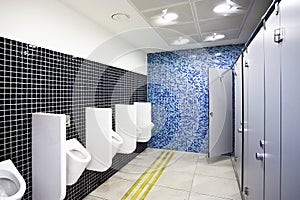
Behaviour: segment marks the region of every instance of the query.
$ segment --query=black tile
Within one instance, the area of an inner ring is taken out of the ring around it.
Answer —
[[[146,76],[110,66],[65,54],[34,46],[24,43],[0,37],[0,89],[1,93],[0,98],[1,105],[0,110],[0,161],[7,159],[11,159],[25,179],[27,185],[27,189],[23,199],[27,200],[32,199],[31,149],[31,127],[32,113],[37,112],[46,112],[53,113],[70,114],[73,119],[83,122],[79,124],[71,123],[71,127],[67,128],[67,139],[76,138],[85,145],[85,133],[84,112],[84,106],[105,107],[110,107],[114,109],[114,104],[119,103],[125,103],[137,101],[147,101],[147,80]],[[67,192],[66,199],[71,199],[78,200],[84,197],[124,166],[139,153],[147,147],[147,143],[138,143],[136,152],[131,154],[118,154],[114,157],[112,168],[102,173],[94,172],[86,170],[79,180],[75,185],[67,187]]]

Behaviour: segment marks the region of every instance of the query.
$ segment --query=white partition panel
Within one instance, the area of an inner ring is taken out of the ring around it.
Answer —
[[[97,108],[87,107],[86,110],[86,147],[89,153],[91,154],[92,158],[90,162],[87,167],[87,169],[95,171],[101,171],[99,172],[105,171],[111,167],[112,163],[112,132],[111,134],[112,126],[112,108]]]
[[[136,124],[138,129],[137,132],[137,141],[140,142],[146,142],[150,140],[151,138],[151,132],[153,125],[153,124],[151,121],[151,103],[147,102],[135,102],[134,104],[136,107]]]
[[[136,107],[133,105],[126,105],[118,104],[116,105],[115,106],[115,119],[116,131],[123,139],[123,144],[120,146],[119,153],[123,153],[128,154],[133,152],[136,148],[137,137],[136,134],[137,130],[136,123]]]
[[[65,115],[61,114],[34,113],[32,116],[32,192],[33,200],[50,199],[56,200],[60,200],[64,199],[66,192],[66,153],[65,149],[66,133],[66,119]]]

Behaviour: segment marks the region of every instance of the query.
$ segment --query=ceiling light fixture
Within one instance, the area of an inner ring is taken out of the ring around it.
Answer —
[[[130,19],[130,15],[129,14],[121,13],[115,13],[111,15],[111,18],[116,21],[122,21],[129,20]]]
[[[223,13],[223,14],[234,12],[232,11],[236,10],[236,7],[234,6],[235,4],[230,0],[226,0],[226,2],[218,5],[215,7],[214,7],[213,11],[216,13]]]
[[[232,7],[231,5],[227,4],[221,4],[217,6],[212,10],[216,13],[225,13],[229,12]]]
[[[162,18],[165,20],[169,21],[173,21],[177,19],[179,18],[177,17],[179,17],[177,13],[171,12],[168,13],[168,9],[164,9],[162,12]]]
[[[225,38],[225,35],[221,34],[214,33],[213,35],[209,36],[206,37],[204,41],[210,42],[213,41],[219,40]]]
[[[172,12],[168,12],[168,9],[164,9],[161,11],[163,12],[158,15],[156,15],[152,17],[151,18],[154,23],[155,24],[159,26],[171,25],[176,24],[179,22],[175,20],[178,19],[179,15],[176,13]]]
[[[172,42],[173,45],[183,45],[188,43],[191,41],[187,38],[183,38],[181,35],[180,37]]]

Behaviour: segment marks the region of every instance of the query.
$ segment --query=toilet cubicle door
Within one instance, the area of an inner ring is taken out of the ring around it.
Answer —
[[[235,151],[234,149],[235,154],[236,168],[237,174],[238,176],[239,186],[242,187],[242,131],[242,102],[242,55],[241,55],[235,65],[235,82],[234,80],[235,86],[235,128],[234,132],[235,136]]]
[[[247,120],[248,122],[248,98],[247,98],[249,94],[248,93],[248,80],[249,82],[248,75],[248,69],[249,71],[248,62],[248,54],[247,52],[243,52],[242,67],[243,73],[242,92],[243,96],[242,97],[242,109],[243,133],[242,137],[243,141],[242,146],[243,151],[242,158],[243,162],[242,173],[242,178],[241,191],[244,192],[245,184],[245,179],[247,179],[246,175],[248,174],[244,173],[247,171],[247,157],[248,141],[246,136],[248,127]]]
[[[282,118],[282,125],[281,142],[282,146],[281,151],[282,155],[281,160],[281,200],[295,199],[299,199],[300,171],[299,146],[300,136],[299,132],[300,122],[299,118],[300,112],[300,106],[299,102],[300,96],[300,70],[299,63],[300,41],[299,37],[300,23],[299,19],[300,17],[300,0],[282,0],[280,3],[281,26],[284,28],[284,32],[281,52],[282,90]]]
[[[264,143],[265,155],[265,200],[280,200],[280,128],[281,130],[280,121],[280,52],[281,44],[274,42],[274,30],[280,27],[280,13],[273,12],[265,24],[266,30],[264,31],[265,67],[265,139]]]
[[[209,153],[209,157],[214,157],[223,154],[232,152],[232,140],[233,136],[232,131],[232,69],[226,69],[210,68],[209,71]]]
[[[247,66],[244,67],[248,68],[247,70],[247,96],[245,97],[247,100],[247,113],[245,127],[245,133],[244,137],[246,145],[245,154],[245,172],[244,191],[246,199],[251,200],[262,200],[263,198],[264,165],[263,155],[264,151],[260,146],[260,140],[264,140],[264,63],[263,34],[263,30],[260,31],[251,43],[247,49]],[[257,156],[263,156],[261,157],[255,157]]]

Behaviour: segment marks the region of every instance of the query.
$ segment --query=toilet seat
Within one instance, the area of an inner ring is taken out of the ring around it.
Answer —
[[[26,185],[25,181],[18,171],[14,165],[11,160],[7,160],[0,163],[0,183],[4,181],[4,186],[2,183],[2,188],[8,196],[6,197],[0,196],[0,200],[18,200],[22,198],[24,194],[26,189]],[[12,188],[12,184],[14,184],[14,188]]]

